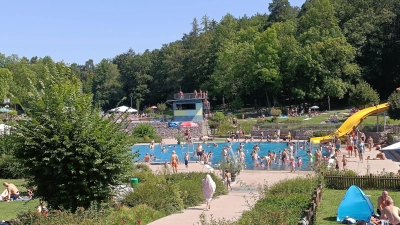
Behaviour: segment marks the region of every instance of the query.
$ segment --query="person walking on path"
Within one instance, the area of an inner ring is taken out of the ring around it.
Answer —
[[[364,147],[364,141],[361,140],[358,144],[359,158],[362,163],[363,161],[364,149],[365,145]]]
[[[342,164],[343,162],[343,171],[346,171],[347,167],[346,168],[347,162],[346,155],[343,155]]]
[[[372,136],[369,136],[368,141],[368,145],[369,151],[371,151],[374,143]]]
[[[210,210],[210,203],[215,192],[216,188],[216,183],[214,182],[209,174],[208,174],[205,176],[207,177],[202,180],[202,184],[203,194],[205,199],[207,203],[206,207],[206,211]]]
[[[226,170],[225,173],[226,182],[228,190],[229,190],[230,187],[231,190],[232,191],[231,183],[232,181],[232,176],[230,172],[228,171],[230,170]]]

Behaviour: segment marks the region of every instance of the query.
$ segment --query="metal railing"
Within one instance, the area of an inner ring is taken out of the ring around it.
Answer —
[[[207,99],[208,97],[206,93],[202,93],[200,96],[200,93],[194,94],[196,93],[177,93],[173,95],[174,99]]]

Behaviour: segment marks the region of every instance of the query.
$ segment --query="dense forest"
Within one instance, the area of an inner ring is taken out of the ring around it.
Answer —
[[[7,56],[0,53],[0,96],[11,98],[11,102],[23,109],[28,98],[30,83],[39,86],[51,81],[48,74],[61,73],[63,69],[77,76],[82,82],[84,92],[93,94],[93,104],[105,110],[115,107],[119,102],[139,109],[171,99],[173,94],[179,91],[188,92],[207,90],[212,105],[230,102],[235,108],[248,107],[297,105],[303,107],[305,103],[325,104],[328,98],[333,102],[347,103],[348,95],[361,83],[366,83],[379,93],[380,101],[385,101],[400,83],[400,0],[307,0],[300,8],[291,6],[288,0],[273,0],[267,9],[268,13],[236,18],[227,13],[219,22],[204,15],[201,19],[193,18],[191,30],[179,40],[165,44],[159,49],[136,54],[133,48],[110,59],[104,59],[96,64],[90,59],[83,65],[55,62],[49,57],[20,58],[16,55]]]

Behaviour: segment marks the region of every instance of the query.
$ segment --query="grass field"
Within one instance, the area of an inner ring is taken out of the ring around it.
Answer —
[[[6,220],[15,219],[18,213],[25,211],[28,211],[35,210],[35,207],[39,205],[39,200],[37,199],[33,199],[35,200],[25,201],[1,202],[0,203],[0,221],[2,220]],[[9,180],[0,179],[1,187],[3,187],[4,188],[0,189],[1,192],[5,189],[2,182],[6,182],[15,184],[23,195],[25,194],[26,188],[24,185],[25,181],[21,179],[7,179]]]
[[[317,211],[317,219],[316,224],[322,225],[339,224],[336,221],[336,216],[339,204],[340,204],[347,190],[340,190],[324,189],[322,196],[322,201]],[[377,202],[378,197],[382,194],[382,190],[363,190],[365,194],[369,197],[374,206],[375,212],[376,214]],[[389,195],[394,199],[396,205],[396,200],[400,198],[400,192],[394,192],[389,191]]]

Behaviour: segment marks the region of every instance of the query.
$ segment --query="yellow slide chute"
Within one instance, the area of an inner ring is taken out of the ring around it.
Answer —
[[[310,138],[310,142],[318,143],[322,141],[328,141],[334,138],[335,136],[340,137],[348,134],[352,132],[364,119],[370,115],[375,114],[377,114],[388,110],[389,109],[389,105],[388,103],[384,103],[379,105],[366,108],[355,113],[346,120],[340,127],[340,128],[335,131],[334,134],[321,137],[318,137]]]

